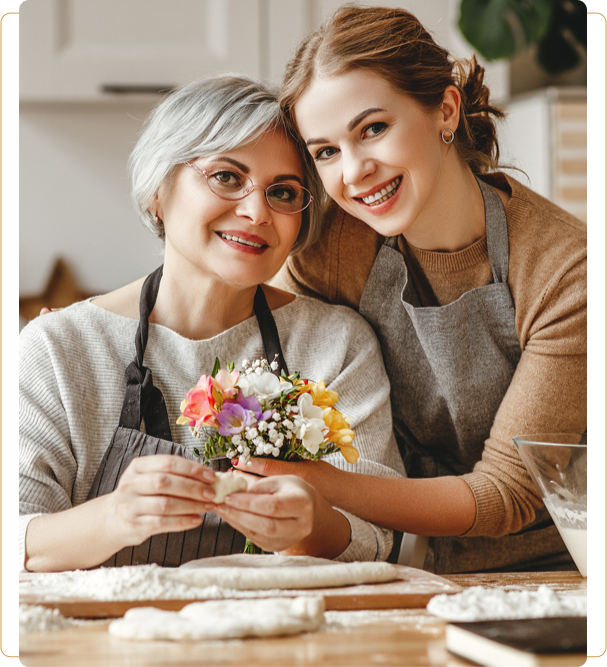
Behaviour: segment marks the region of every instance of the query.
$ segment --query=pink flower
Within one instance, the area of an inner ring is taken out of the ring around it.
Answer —
[[[216,377],[211,379],[213,386],[226,398],[233,398],[238,392],[238,388],[235,386],[238,381],[240,374],[239,370],[233,370],[231,373],[226,370],[222,369],[217,372]]]
[[[199,426],[206,424],[216,427],[216,417],[217,411],[215,407],[216,397],[213,392],[213,378],[202,375],[199,380],[196,386],[187,393],[185,398],[181,405],[182,416],[178,418],[177,423],[192,426]]]

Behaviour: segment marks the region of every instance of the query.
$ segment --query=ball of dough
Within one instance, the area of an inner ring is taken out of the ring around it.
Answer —
[[[215,479],[211,485],[215,491],[215,496],[212,502],[219,504],[223,503],[226,497],[232,493],[247,491],[247,484],[246,479],[229,471],[227,472],[217,472]]]

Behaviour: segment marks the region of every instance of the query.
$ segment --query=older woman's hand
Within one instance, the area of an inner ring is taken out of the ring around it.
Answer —
[[[108,526],[120,547],[138,545],[152,535],[192,529],[200,524],[206,503],[215,496],[215,491],[210,485],[215,478],[215,472],[197,462],[188,460],[180,456],[164,455],[149,455],[135,458],[128,466],[120,479],[117,487],[109,496]]]
[[[235,493],[227,497],[223,505],[208,504],[205,509],[216,513],[265,551],[281,552],[291,555],[307,554],[333,559],[344,551],[350,541],[350,528],[348,520],[338,512],[310,485],[298,477],[289,475],[264,478],[260,479],[250,475],[244,475],[247,479],[249,486],[247,493]]]

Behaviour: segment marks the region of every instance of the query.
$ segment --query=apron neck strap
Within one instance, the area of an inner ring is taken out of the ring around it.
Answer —
[[[483,198],[485,213],[485,221],[488,255],[493,277],[495,283],[506,283],[508,279],[509,265],[509,246],[507,220],[504,207],[500,198],[493,188],[482,180],[476,177]]]
[[[278,367],[273,373],[279,377],[283,369],[288,376],[288,369],[282,351],[278,332],[274,318],[269,307],[261,285],[258,285],[254,300],[253,306],[262,338],[267,361],[271,364],[275,359],[278,363]]]

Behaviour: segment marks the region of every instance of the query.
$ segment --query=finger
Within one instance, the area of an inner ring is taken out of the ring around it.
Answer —
[[[147,496],[166,496],[198,501],[212,500],[215,496],[215,491],[209,484],[199,480],[174,474],[161,472],[151,472],[147,473],[141,473],[136,476],[130,484],[132,492],[138,495]]]
[[[181,456],[175,455],[169,455],[156,454],[137,457],[133,460],[129,466],[135,472],[142,474],[152,472],[156,472],[168,474],[179,475],[185,477],[189,477],[210,483],[214,481],[215,477],[215,472],[210,468],[205,466],[198,462],[189,460]]]
[[[52,312],[50,308],[46,307],[42,307],[39,314],[40,315],[48,314],[48,313]]]
[[[222,505],[217,507],[216,513],[234,528],[254,541],[258,546],[271,545],[271,550],[278,550],[301,540],[307,536],[308,531],[303,530],[302,524],[299,520],[291,518],[287,519],[279,519],[251,514],[237,509]]]
[[[167,496],[141,496],[133,505],[132,511],[137,516],[164,516],[197,515],[205,512],[206,503],[202,501],[192,500]]]
[[[300,518],[311,510],[307,506],[311,504],[307,496],[297,493],[290,494],[264,493],[247,493],[233,493],[225,499],[224,505],[237,510],[264,517],[270,517],[278,519]]]
[[[199,514],[190,514],[186,515],[170,516],[148,515],[143,515],[138,518],[138,524],[141,528],[148,536],[173,532],[180,532],[194,528],[202,523],[203,517]]]
[[[296,474],[293,467],[299,464],[271,459],[253,457],[244,462],[242,459],[233,459],[232,464],[236,469],[242,471],[265,477],[270,476],[292,474]]]

